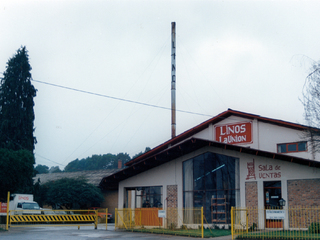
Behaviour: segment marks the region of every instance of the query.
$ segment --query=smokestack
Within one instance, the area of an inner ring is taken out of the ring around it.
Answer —
[[[176,85],[175,86],[176,78],[176,64],[175,60],[176,56],[176,37],[175,22],[173,22],[171,23],[172,27],[172,36],[171,40],[172,42],[171,47],[172,45],[171,52],[171,77],[171,113],[172,121],[171,125],[172,131],[172,137],[173,139],[176,135],[176,99],[175,95]]]
[[[122,169],[122,160],[118,160],[118,169]]]

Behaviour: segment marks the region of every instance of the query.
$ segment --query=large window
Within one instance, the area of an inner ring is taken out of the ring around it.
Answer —
[[[207,221],[213,223],[230,223],[230,212],[231,206],[236,206],[239,196],[239,160],[236,158],[214,153],[208,152],[188,160],[183,163],[184,185],[184,208],[188,209],[193,208],[204,207],[205,216]]]
[[[126,195],[125,206],[123,207],[130,208],[147,208],[154,207],[161,208],[163,204],[162,195],[162,187],[160,186],[152,186],[148,187],[144,187],[126,188]]]

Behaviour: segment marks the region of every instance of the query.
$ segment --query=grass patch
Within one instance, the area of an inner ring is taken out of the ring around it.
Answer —
[[[265,239],[263,240],[271,239],[293,240],[291,239],[299,240],[308,240],[306,239],[320,240],[320,234],[312,233],[311,233],[307,231],[268,231],[266,232],[251,232],[247,234],[246,233],[238,235],[236,238],[239,239]]]
[[[146,233],[163,234],[181,236],[197,237],[201,237],[201,229],[178,229],[172,230],[168,229],[158,228],[150,229],[142,228],[140,229],[132,229],[127,231],[129,231]],[[232,235],[230,230],[222,229],[204,229],[204,237],[208,238],[211,237],[216,237]]]

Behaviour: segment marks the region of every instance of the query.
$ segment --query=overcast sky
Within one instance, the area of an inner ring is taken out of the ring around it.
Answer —
[[[27,47],[32,68],[33,84],[38,91],[35,100],[35,135],[38,141],[35,151],[36,163],[49,166],[59,166],[61,170],[71,161],[88,157],[94,154],[127,153],[132,156],[148,147],[152,148],[171,138],[171,113],[168,109],[171,105],[171,22],[176,22],[177,45],[176,68],[176,93],[177,109],[200,114],[177,112],[177,135],[229,108],[268,117],[304,124],[303,107],[299,100],[307,74],[312,63],[320,59],[320,1],[185,1],[134,1],[98,1],[88,0],[60,1],[0,0],[0,73],[5,71],[7,62],[21,45]],[[138,104],[134,102],[156,105],[164,109]],[[66,87],[62,88],[40,82]],[[90,92],[85,93],[69,89]]]

